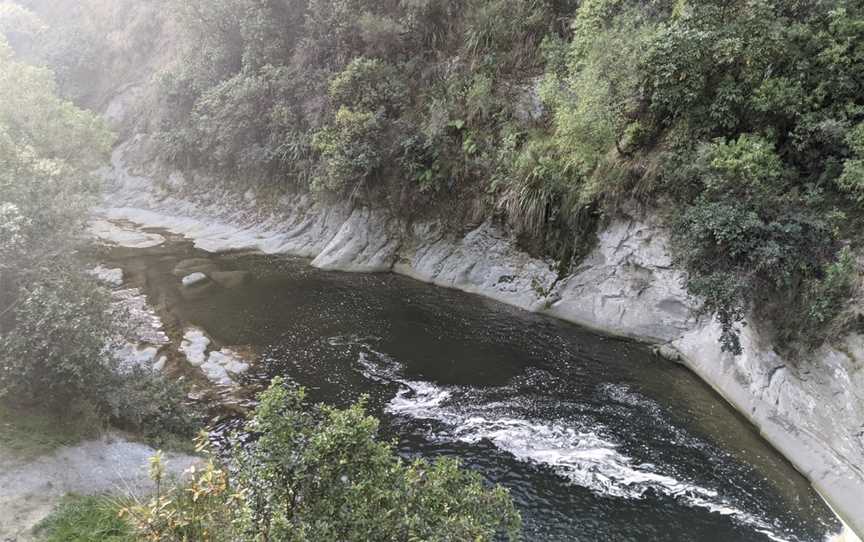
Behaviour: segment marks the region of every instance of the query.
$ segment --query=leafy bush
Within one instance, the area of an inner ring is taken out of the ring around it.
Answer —
[[[231,491],[228,471],[217,466],[215,459],[211,458],[200,468],[193,466],[187,473],[189,480],[185,485],[171,486],[171,480],[167,480],[163,454],[159,452],[150,459],[149,474],[156,486],[156,494],[145,502],[136,502],[119,510],[118,517],[128,522],[137,539],[156,542],[184,540],[206,542],[238,542],[242,540],[260,540],[260,538],[244,538],[237,518],[243,516],[243,495]],[[199,450],[203,452],[205,448],[203,441],[199,441]]]
[[[486,488],[478,474],[460,469],[456,460],[441,459],[432,463],[419,459],[408,464],[396,455],[392,444],[377,442],[378,421],[366,414],[362,402],[345,410],[320,405],[313,407],[306,405],[303,391],[287,388],[278,378],[264,394],[248,427],[253,437],[237,451],[231,477],[212,460],[194,475],[189,485],[160,491],[150,502],[130,507],[123,512],[149,540],[349,540],[494,540],[497,534],[507,534],[511,540],[519,538],[520,518],[506,490],[500,487]],[[150,472],[160,487],[164,472],[157,457]]]
[[[750,135],[743,135],[735,141],[717,140],[700,148],[693,171],[702,182],[702,192],[694,203],[681,209],[673,229],[679,261],[691,275],[688,281],[689,292],[703,299],[705,312],[715,313],[722,327],[723,350],[740,353],[736,325],[744,320],[753,299],[768,299],[773,293],[793,290],[804,280],[817,275],[834,242],[830,223],[806,207],[805,200],[789,191],[787,173],[772,147],[765,139]]]
[[[82,233],[100,185],[92,172],[106,162],[113,137],[99,117],[59,98],[52,72],[19,62],[0,35],[0,127],[0,399],[6,405],[49,412],[75,426],[70,416],[88,420],[113,418],[125,426],[143,431],[148,438],[167,433],[189,434],[191,422],[180,408],[181,393],[174,385],[144,373],[125,376],[117,375],[116,362],[108,347],[117,330],[108,292],[84,271],[76,252],[83,242]]]
[[[327,126],[314,135],[312,145],[314,150],[320,153],[321,161],[318,173],[312,182],[313,189],[330,190],[335,192],[355,190],[368,180],[381,166],[387,153],[385,136],[380,118],[374,113],[366,111],[354,111],[342,106],[337,113],[331,126]]]
[[[59,271],[55,268],[47,273],[57,272],[58,276],[49,276],[29,283],[18,291],[14,311],[14,326],[0,337],[0,397],[8,399],[13,397],[24,405],[37,400],[60,408],[76,397],[99,397],[109,389],[112,375],[111,358],[104,350],[112,328],[111,318],[106,309],[108,302],[91,280],[79,274]],[[61,265],[75,265],[67,259],[55,263]]]
[[[241,73],[204,92],[196,103],[192,116],[196,128],[189,136],[198,153],[213,161],[206,168],[212,171],[230,171],[251,172],[265,170],[268,157],[261,144],[267,127],[262,121],[267,115],[271,103],[272,80],[263,74]]]
[[[0,230],[7,234],[0,238],[0,368],[0,398],[40,402],[58,406],[80,397],[97,397],[106,390],[111,371],[105,347],[112,326],[106,293],[83,273],[73,254],[97,185],[89,172],[104,161],[113,138],[98,117],[58,98],[52,72],[16,61],[4,40],[0,36],[0,94],[6,97],[0,104]]]
[[[188,448],[193,438],[202,427],[202,422],[195,414],[194,408],[186,402],[187,390],[182,382],[169,379],[161,374],[149,370],[135,369],[130,374],[118,375],[117,382],[105,398],[110,406],[110,416],[113,424],[123,429],[132,431],[141,436],[150,444],[157,447]]]
[[[843,171],[837,181],[838,186],[850,195],[858,204],[864,204],[864,122],[861,122],[847,134],[847,142],[853,154],[853,158],[846,160],[843,167]]]
[[[643,77],[640,68],[645,61],[647,45],[652,35],[651,19],[646,19],[641,11],[628,2],[604,0],[584,2],[573,23],[575,34],[570,50],[568,71],[563,80],[556,72],[550,73],[544,98],[555,110],[555,133],[562,151],[573,156],[583,175],[587,177],[610,152],[617,147],[619,154],[631,152],[622,145],[626,131],[642,108]]]
[[[469,0],[466,4],[462,49],[465,55],[488,67],[493,67],[500,72],[511,73],[533,68],[537,65],[536,47],[548,30],[553,14],[552,3],[539,0],[529,0],[517,2],[506,0]]]
[[[499,204],[505,209],[509,218],[519,231],[539,235],[544,231],[552,209],[561,204],[563,198],[573,198],[571,191],[578,186],[578,172],[574,170],[574,164],[559,153],[559,148],[555,142],[548,139],[533,138],[517,149],[511,147],[502,158],[508,161],[499,181],[506,185]]]
[[[799,325],[790,325],[786,332],[791,339],[801,341],[812,346],[818,346],[824,339],[823,330],[843,312],[851,296],[859,285],[860,277],[855,259],[848,247],[844,247],[836,261],[828,264],[824,270],[821,277],[810,282],[802,299],[802,312],[805,317],[793,320]]]
[[[330,80],[329,95],[335,106],[372,112],[386,112],[390,114],[398,113],[405,98],[406,89],[395,67],[381,60],[361,57],[352,60],[345,69]]]

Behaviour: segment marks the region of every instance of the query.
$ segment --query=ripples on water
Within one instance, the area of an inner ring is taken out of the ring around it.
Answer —
[[[399,388],[395,396],[386,406],[386,413],[418,420],[434,420],[442,425],[428,433],[428,438],[441,442],[456,441],[471,444],[487,441],[519,460],[551,468],[559,476],[602,497],[642,499],[648,492],[673,498],[688,506],[703,508],[711,512],[730,517],[775,541],[799,540],[791,534],[783,534],[781,526],[770,524],[756,515],[738,508],[714,490],[680,480],[652,463],[642,463],[620,451],[621,445],[615,441],[614,433],[602,420],[602,416],[614,413],[616,407],[593,409],[590,405],[552,400],[525,389],[544,385],[544,375],[539,371],[522,381],[498,388],[471,388],[455,386],[439,386],[429,382],[406,380],[400,374],[400,365],[381,353],[368,349],[360,352],[358,361],[362,374],[371,380],[393,384]],[[670,434],[672,442],[710,454],[714,451],[702,441],[688,436],[663,418],[658,405],[621,385],[605,384],[598,387],[598,394],[609,402],[638,410],[654,419],[656,431]],[[557,418],[543,417],[544,412],[557,412]]]
[[[308,388],[312,398],[344,406],[367,393],[372,413],[382,417],[384,437],[397,439],[400,452],[407,456],[455,455],[489,479],[509,486],[524,515],[527,541],[820,541],[837,523],[805,481],[717,397],[691,374],[652,355],[640,345],[610,339],[470,295],[444,290],[390,275],[349,275],[311,270],[303,260],[226,256],[219,264],[254,271],[257,280],[239,290],[217,292],[207,298],[176,303],[178,318],[206,329],[224,344],[253,344],[262,358],[253,375],[263,380],[283,374]],[[162,250],[158,259],[144,256],[153,298],[177,297],[175,277],[169,275],[174,263]],[[176,258],[202,255],[188,247],[181,247]]]

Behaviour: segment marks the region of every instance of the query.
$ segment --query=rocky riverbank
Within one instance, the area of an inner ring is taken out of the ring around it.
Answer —
[[[663,228],[649,214],[639,213],[616,219],[600,232],[596,247],[571,275],[559,279],[552,262],[534,258],[518,250],[510,234],[488,221],[464,235],[454,233],[440,220],[409,224],[381,210],[322,203],[307,195],[283,195],[276,201],[266,200],[251,190],[242,196],[214,189],[201,196],[176,172],[157,182],[146,175],[133,174],[127,164],[134,163],[137,141],[133,139],[116,149],[109,172],[110,193],[100,213],[104,218],[162,228],[194,240],[197,247],[207,251],[252,250],[313,258],[312,265],[324,269],[365,272],[395,272],[442,286],[473,292],[532,311],[541,312],[591,328],[656,344],[659,352],[690,367],[759,428],[763,435],[803,473],[855,531],[864,531],[864,413],[864,336],[848,336],[839,344],[823,347],[807,362],[793,364],[783,359],[748,326],[742,336],[744,353],[736,357],[720,352],[717,324],[692,317],[693,302],[681,286],[681,274],[672,265]]]

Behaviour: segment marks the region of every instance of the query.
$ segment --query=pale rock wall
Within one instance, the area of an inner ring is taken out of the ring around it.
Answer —
[[[325,204],[307,195],[285,196],[274,205],[260,205],[253,193],[244,198],[219,189],[194,198],[176,196],[190,193],[176,173],[161,188],[147,178],[129,174],[124,154],[134,151],[134,140],[116,151],[111,172],[105,172],[115,186],[101,214],[110,219],[124,219],[146,226],[161,227],[192,238],[200,248],[210,251],[249,249],[315,258],[311,264],[323,269],[372,272],[391,271],[435,284],[478,294],[595,329],[656,344],[660,352],[685,364],[728,400],[761,431],[763,435],[807,477],[853,529],[864,533],[864,371],[864,337],[850,336],[841,346],[819,350],[811,361],[794,366],[781,358],[748,327],[742,332],[743,354],[736,357],[720,352],[717,324],[692,316],[693,303],[682,287],[682,274],[672,266],[665,230],[649,216],[620,217],[599,233],[598,244],[572,275],[558,280],[552,262],[534,258],[517,249],[510,235],[488,222],[461,236],[435,221],[408,224],[383,210],[350,207],[344,203]]]

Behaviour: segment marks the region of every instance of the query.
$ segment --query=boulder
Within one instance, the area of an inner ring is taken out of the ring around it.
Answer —
[[[211,343],[210,339],[202,330],[194,327],[186,330],[179,349],[186,357],[188,361],[192,366],[199,367],[204,364],[207,358],[207,350]]]
[[[196,272],[183,277],[182,282],[183,286],[187,288],[195,286],[200,286],[210,280],[207,275],[200,272]]]

